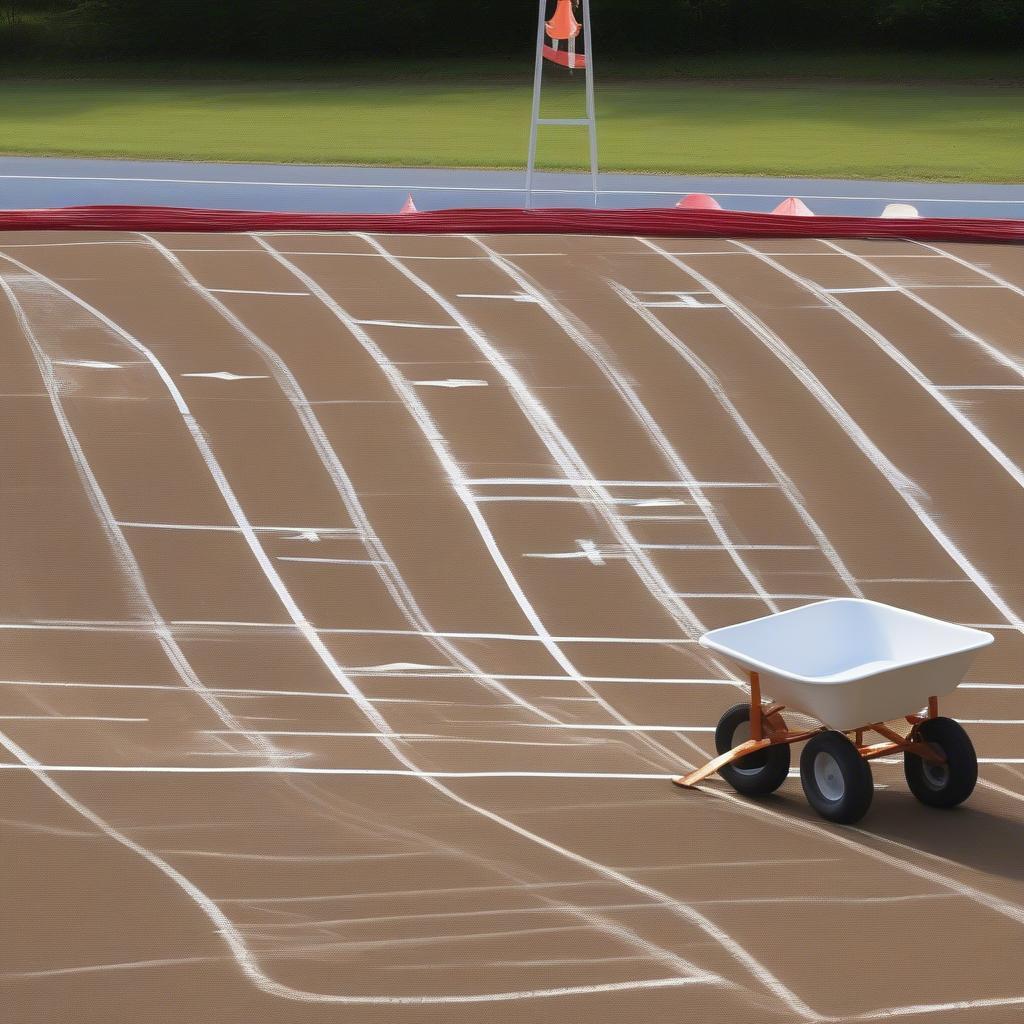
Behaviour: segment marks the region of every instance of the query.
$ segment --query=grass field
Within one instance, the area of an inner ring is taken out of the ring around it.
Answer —
[[[949,80],[941,84],[928,79],[942,70],[933,61],[906,64],[908,81],[893,85],[880,79],[894,64],[864,62],[856,81],[828,80],[821,63],[794,67],[793,78],[751,79],[738,71],[781,74],[782,66],[769,62],[719,67],[731,77],[714,81],[645,72],[645,77],[599,71],[598,98],[600,158],[604,170],[822,176],[961,181],[1018,181],[1024,179],[1024,82],[1012,80],[1009,65],[993,62],[987,82],[978,65],[950,64]],[[330,81],[303,80],[301,75],[258,86],[217,73],[207,80],[169,81],[160,77],[95,79],[8,77],[0,91],[0,149],[8,153],[209,160],[496,167],[519,167],[524,159],[529,105],[529,77],[475,79],[471,73],[408,74],[397,84],[382,81],[356,73]],[[582,132],[550,127],[541,138],[541,163],[550,168],[582,167],[585,155]],[[556,89],[548,115],[575,113],[583,76]]]

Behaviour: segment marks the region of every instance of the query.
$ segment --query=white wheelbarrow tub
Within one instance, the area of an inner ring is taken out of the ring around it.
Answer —
[[[762,693],[837,730],[846,731],[915,713],[926,705],[930,696],[943,696],[958,687],[977,650],[993,642],[992,634],[867,600],[840,597],[708,632],[700,640],[700,644],[759,674]]]

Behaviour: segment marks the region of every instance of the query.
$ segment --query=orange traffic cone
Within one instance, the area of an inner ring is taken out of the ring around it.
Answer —
[[[723,209],[720,205],[714,198],[707,194],[703,193],[691,193],[679,200],[675,205],[677,209],[710,211]]]
[[[781,202],[771,213],[775,215],[792,216],[814,216],[813,211],[808,208],[799,198],[794,197],[790,197]]]
[[[400,214],[407,214],[419,212],[413,200],[411,193],[409,193],[403,205],[400,210]]]

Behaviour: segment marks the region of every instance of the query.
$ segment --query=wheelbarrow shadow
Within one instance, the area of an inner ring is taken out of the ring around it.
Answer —
[[[1024,804],[1019,805],[1021,813],[1017,815],[1015,807],[995,809],[992,795],[979,787],[965,805],[949,810],[939,810],[919,804],[903,787],[894,786],[892,790],[876,791],[870,812],[856,827],[857,831],[884,840],[890,840],[920,853],[936,856],[968,868],[1016,880],[1024,880]],[[880,848],[899,857],[901,850],[883,842]]]

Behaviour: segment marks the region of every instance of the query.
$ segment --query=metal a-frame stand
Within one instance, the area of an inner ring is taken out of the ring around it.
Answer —
[[[581,0],[583,33],[586,49],[583,66],[585,72],[586,118],[541,118],[540,113],[545,41],[545,26],[546,0],[539,0],[539,7],[531,122],[526,180],[526,208],[532,207],[533,176],[535,168],[538,126],[565,126],[586,127],[588,131],[591,182],[595,207],[598,202],[598,175],[596,125],[593,79],[593,55],[589,0]]]

